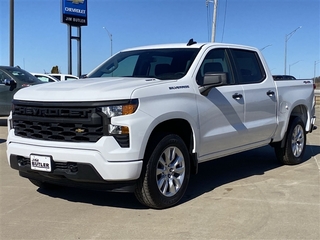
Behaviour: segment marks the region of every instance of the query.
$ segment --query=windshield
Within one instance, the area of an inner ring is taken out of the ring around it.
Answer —
[[[22,69],[17,68],[13,68],[9,67],[10,68],[6,68],[5,71],[10,74],[13,78],[21,81],[22,82],[29,84],[36,84],[41,83],[43,82],[28,72]]]
[[[144,78],[146,77],[157,78],[161,80],[170,79],[178,79],[184,76],[187,72],[199,51],[199,48],[184,48],[174,49],[152,49],[131,51],[121,52],[111,58],[87,75],[88,78],[97,77],[138,77]]]

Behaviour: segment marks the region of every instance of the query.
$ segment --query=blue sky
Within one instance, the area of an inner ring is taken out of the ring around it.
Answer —
[[[82,27],[82,73],[87,73],[110,56],[110,39],[104,27],[113,35],[113,54],[125,48],[152,44],[171,43],[185,43],[191,38],[198,42],[208,42],[211,38],[211,29],[213,6],[210,2],[207,8],[205,0],[88,0],[88,26]],[[216,35],[216,42],[232,43],[250,45],[260,49],[264,48],[263,53],[273,74],[284,74],[284,54],[285,36],[301,26],[291,37],[287,42],[287,74],[294,75],[299,78],[312,78],[316,69],[316,75],[320,76],[320,0],[218,0],[218,9]],[[15,6],[15,41],[14,64],[31,72],[38,72],[51,71],[52,66],[58,65],[62,73],[68,73],[67,25],[61,22],[61,0],[14,0]],[[0,0],[0,47],[0,65],[9,65],[9,6],[10,0]],[[77,75],[77,43],[73,40],[73,74]],[[77,35],[75,27],[72,34]]]

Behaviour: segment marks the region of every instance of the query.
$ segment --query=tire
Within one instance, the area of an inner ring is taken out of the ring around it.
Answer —
[[[281,143],[276,144],[275,149],[275,151],[277,158],[281,163],[289,165],[293,165],[301,163],[305,151],[306,143],[306,136],[305,127],[303,121],[298,117],[296,117],[290,120],[289,124],[285,142],[284,147],[281,147]]]
[[[187,188],[190,176],[190,160],[188,150],[182,139],[178,135],[170,134],[163,137],[159,136],[154,140],[154,149],[151,145],[151,154],[146,154],[145,165],[142,174],[139,179],[135,191],[135,195],[139,202],[149,207],[157,209],[162,209],[170,207],[178,203],[183,196]]]

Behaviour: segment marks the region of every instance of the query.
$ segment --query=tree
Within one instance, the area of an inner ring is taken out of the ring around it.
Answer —
[[[51,70],[51,73],[60,73],[60,71],[58,67],[59,66],[53,66]]]

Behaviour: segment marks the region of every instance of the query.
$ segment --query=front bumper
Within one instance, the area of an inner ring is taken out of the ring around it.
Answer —
[[[30,159],[15,155],[10,155],[10,166],[14,169],[19,171],[20,176],[30,179],[39,180],[37,181],[60,185],[74,187],[78,187],[85,188],[93,190],[102,190],[122,192],[133,192],[135,188],[136,180],[126,181],[107,181],[103,179],[96,170],[91,164],[85,163],[65,162],[67,163],[55,162],[53,164],[52,171],[50,172],[35,171],[31,169],[30,164]]]
[[[87,149],[78,149],[58,147],[46,146],[38,146],[33,144],[19,143],[9,141],[7,144],[7,157],[10,162],[12,158],[24,158],[29,159],[31,154],[35,154],[39,155],[48,156],[49,155],[52,159],[53,163],[57,162],[68,163],[75,163],[90,164],[101,177],[103,180],[110,181],[118,181],[135,180],[139,178],[141,171],[143,162],[142,160],[120,161],[109,161],[103,156],[101,152],[97,150]]]
[[[7,143],[7,155],[8,161],[11,167],[19,171],[21,176],[41,181],[60,185],[64,185],[80,187],[88,187],[92,189],[97,187],[106,190],[115,190],[124,189],[128,186],[132,186],[140,176],[143,163],[142,159],[136,159],[137,152],[127,148],[120,148],[112,137],[101,139],[101,141],[95,144],[67,143],[63,144],[55,142],[49,142],[16,137],[12,128],[9,132]],[[49,156],[53,167],[50,172],[37,171],[31,169],[30,158],[32,154],[36,155]],[[122,191],[128,191],[127,189]]]

